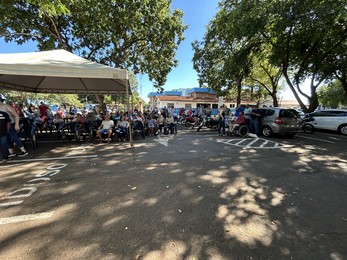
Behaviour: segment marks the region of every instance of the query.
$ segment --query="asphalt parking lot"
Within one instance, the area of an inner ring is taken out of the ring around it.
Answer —
[[[215,132],[205,129],[199,133],[186,128],[179,128],[177,136],[148,137],[144,140],[136,140],[134,150],[126,143],[97,144],[83,143],[63,143],[55,139],[39,143],[39,150],[30,150],[29,156],[15,159],[0,168],[0,259],[347,259],[347,152],[347,137],[331,133],[299,134],[293,138],[261,138],[219,137]]]

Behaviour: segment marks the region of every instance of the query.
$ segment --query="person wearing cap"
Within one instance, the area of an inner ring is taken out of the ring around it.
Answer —
[[[24,146],[17,136],[17,132],[20,130],[19,123],[19,117],[18,113],[14,110],[12,106],[3,103],[5,100],[4,96],[0,93],[0,111],[2,111],[8,114],[11,120],[10,127],[10,128],[7,135],[9,146],[9,157],[15,156],[16,154],[14,150],[14,143],[21,150],[18,154],[19,157],[22,157],[28,155],[27,151],[25,150]]]
[[[10,124],[11,120],[9,116],[6,112],[0,111],[0,144],[2,151],[2,159],[0,160],[0,164],[3,163],[5,163],[8,159],[9,152],[8,150],[9,146],[7,138],[7,135],[10,128]]]

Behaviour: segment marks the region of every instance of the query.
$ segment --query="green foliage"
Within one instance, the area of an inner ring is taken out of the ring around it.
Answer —
[[[15,91],[8,91],[5,90],[0,92],[4,93],[8,101],[11,100],[17,104],[22,103],[26,105],[28,105],[32,103],[37,105],[38,104],[42,101],[49,104],[54,105],[64,105],[62,104],[69,105],[79,107],[83,107],[83,105],[78,98],[78,94],[40,94],[23,92]]]
[[[347,94],[344,90],[342,86],[341,82],[335,81],[328,85],[322,86],[318,91],[318,96],[320,104],[324,106],[325,107],[337,108],[341,106],[347,106]]]
[[[247,0],[223,0],[220,4],[220,9],[208,28],[204,42],[200,44],[194,42],[195,55],[193,60],[194,66],[203,82],[217,82],[221,88],[227,80],[236,79],[241,71],[245,77],[249,75],[248,71],[256,70],[254,63],[249,59],[251,54],[258,58],[262,65],[265,61],[275,69],[271,75],[273,77],[282,73],[288,85],[305,112],[313,111],[318,105],[317,89],[321,83],[335,78],[340,79],[347,93],[346,67],[347,61],[346,55],[347,39],[347,17],[346,0],[317,0],[305,1],[289,0],[285,1],[279,0],[265,0],[261,1]],[[310,94],[302,92],[302,85],[307,78],[311,79]],[[303,96],[309,100],[309,107],[305,106],[299,95]],[[275,88],[271,94],[276,95]],[[210,39],[211,43],[207,43],[206,39]],[[271,80],[272,84],[278,80]],[[255,78],[260,83],[259,77]]]
[[[0,35],[6,35],[6,41],[14,41],[20,44],[30,40],[37,41],[39,50],[48,50],[56,48],[62,48],[78,54],[90,60],[114,67],[125,68],[141,74],[147,73],[150,79],[154,81],[155,86],[160,89],[165,82],[172,67],[177,66],[177,60],[175,59],[176,51],[180,43],[184,39],[183,33],[186,28],[182,22],[183,13],[179,10],[171,10],[171,1],[165,0],[152,1],[148,0],[90,0],[86,1],[58,0],[51,1],[33,0],[28,1],[10,0],[0,5]]]

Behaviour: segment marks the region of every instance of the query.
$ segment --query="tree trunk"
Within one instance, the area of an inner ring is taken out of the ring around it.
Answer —
[[[341,83],[344,90],[347,96],[347,78],[346,74],[342,74],[342,75],[343,76],[339,77],[338,78]]]
[[[105,112],[106,110],[106,104],[104,103],[104,99],[105,99],[104,95],[96,95],[97,101],[98,99],[99,107],[99,112]]]
[[[301,108],[303,109],[304,113],[306,113],[310,112],[308,108],[306,106],[302,101],[299,96],[292,83],[290,80],[288,75],[286,71],[283,71],[283,75],[285,76],[286,81],[293,93]],[[310,102],[312,101],[310,100],[309,100]]]
[[[277,90],[276,92],[275,88],[271,94],[271,96],[273,100],[273,105],[274,107],[278,107]]]
[[[236,102],[237,108],[241,103],[241,99],[242,83],[242,77],[243,79],[242,75],[237,81],[237,98]]]

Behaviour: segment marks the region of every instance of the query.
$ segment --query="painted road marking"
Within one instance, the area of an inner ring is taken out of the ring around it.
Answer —
[[[22,222],[35,220],[44,219],[51,217],[54,213],[54,211],[51,212],[41,213],[36,214],[24,215],[10,217],[0,218],[0,225],[10,224],[13,223],[17,223]]]
[[[299,137],[308,139],[312,140],[316,140],[321,142],[325,142],[334,144],[336,142],[331,141],[318,138],[314,138],[306,136],[298,135]]]
[[[234,138],[236,139],[231,139],[227,140],[219,139],[218,142],[234,146],[252,148],[259,148],[263,149],[276,148],[281,148],[289,146],[284,144],[260,138],[242,138],[244,139]]]
[[[169,140],[174,138],[172,137],[174,136],[170,136],[160,137],[160,135],[157,135],[158,138],[153,140],[167,147],[168,145]]]
[[[46,158],[27,159],[21,160],[8,160],[7,163],[20,163],[27,162],[44,161],[62,160],[72,159],[89,158],[94,158],[99,156],[97,155],[86,155],[84,156],[66,156],[62,157]]]
[[[17,205],[21,204],[23,201],[23,200],[19,201],[15,201],[3,203],[0,203],[0,207],[5,207]]]
[[[258,142],[258,138],[255,139],[246,145],[247,147],[251,147],[254,143]]]

